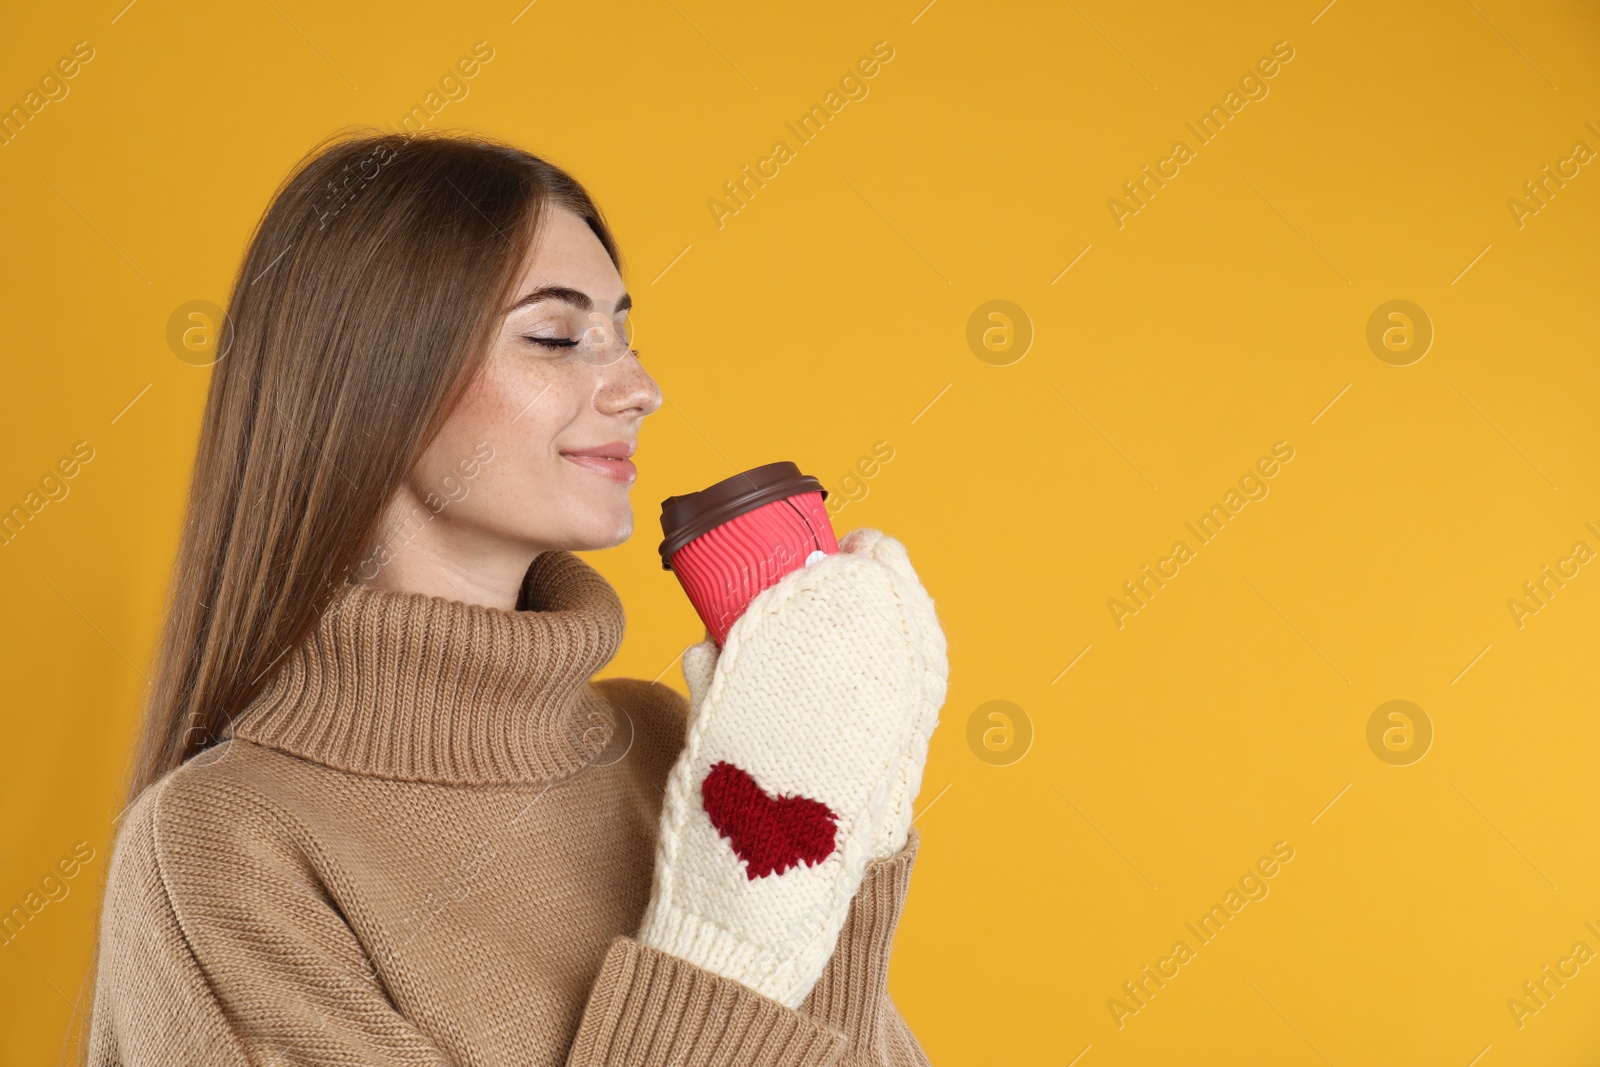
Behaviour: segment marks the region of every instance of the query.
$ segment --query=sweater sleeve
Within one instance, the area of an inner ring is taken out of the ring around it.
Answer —
[[[89,1041],[90,1067],[158,1067],[181,1062],[198,1067],[369,1065],[376,1067],[448,1067],[450,1061],[434,1043],[395,1009],[354,933],[308,869],[299,835],[251,790],[213,781],[205,815],[185,799],[169,814],[164,803],[177,775],[153,786],[129,809],[110,862]]]
[[[833,1065],[837,1067],[927,1067],[928,1061],[887,993],[887,972],[892,938],[908,887],[920,836],[914,828],[905,848],[897,855],[870,864],[822,977],[799,1009],[790,1009],[734,981],[623,936],[614,938],[587,1003],[567,1067],[630,1067],[681,1063],[684,1067]]]

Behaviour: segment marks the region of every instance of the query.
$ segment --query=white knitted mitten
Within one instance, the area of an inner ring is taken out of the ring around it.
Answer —
[[[841,551],[790,573],[756,596],[732,627],[720,655],[710,640],[689,647],[683,657],[691,697],[685,747],[669,776],[660,828],[652,896],[637,939],[646,944],[742,983],[791,1008],[797,1008],[821,976],[869,862],[903,848],[931,734],[946,692],[947,645],[933,608],[900,543],[876,530],[861,529],[840,540]]]
[[[888,858],[905,848],[913,816],[913,806],[919,792],[931,737],[946,697],[948,672],[946,639],[937,619],[934,603],[911,565],[907,551],[900,542],[875,529],[863,528],[848,532],[840,546],[847,542],[851,551],[867,554],[893,569],[904,579],[908,610],[920,620],[924,630],[932,635],[929,645],[919,651],[923,690],[910,745],[897,769],[890,789],[884,831],[873,851],[872,859]]]

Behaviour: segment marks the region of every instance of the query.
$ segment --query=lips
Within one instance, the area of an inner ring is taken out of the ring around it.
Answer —
[[[563,450],[562,454],[572,456],[585,456],[601,458],[624,459],[631,457],[636,449],[636,443],[619,441],[606,444],[567,450]]]
[[[608,444],[561,452],[562,457],[578,466],[619,483],[630,484],[637,478],[637,468],[629,458],[636,449],[636,443],[626,442],[614,442]]]

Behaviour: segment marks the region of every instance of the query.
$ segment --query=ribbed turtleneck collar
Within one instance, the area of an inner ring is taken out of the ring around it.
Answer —
[[[516,611],[505,611],[430,595],[344,585],[330,602],[309,638],[285,657],[283,665],[227,732],[234,736],[346,771],[408,781],[474,784],[547,782],[575,773],[606,746],[614,723],[613,712],[589,679],[616,655],[624,631],[624,613],[616,591],[599,572],[569,551],[547,550],[537,557],[525,577]]]

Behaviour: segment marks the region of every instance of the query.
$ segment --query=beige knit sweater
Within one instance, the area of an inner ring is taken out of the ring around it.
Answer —
[[[890,947],[919,844],[915,829],[904,851],[870,866],[825,974],[798,1011],[634,940],[651,891],[654,849],[666,778],[684,742],[687,702],[674,688],[637,679],[590,679],[615,656],[625,624],[614,588],[572,552],[545,551],[530,568],[515,613],[430,596],[346,586],[257,700],[230,725],[230,740],[197,756],[145,791],[124,815],[110,863],[89,1055],[93,1065],[661,1065],[925,1065],[927,1061],[886,991]]]

